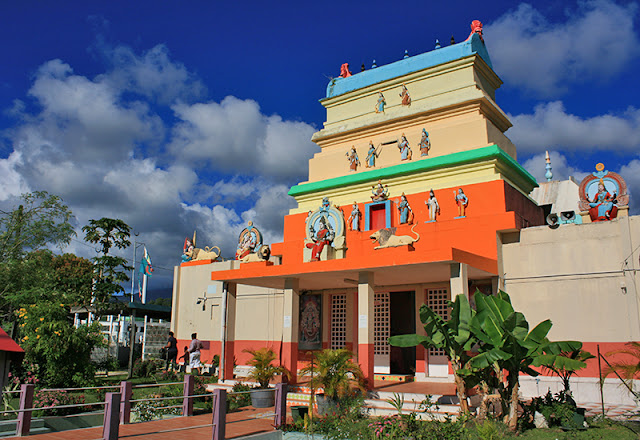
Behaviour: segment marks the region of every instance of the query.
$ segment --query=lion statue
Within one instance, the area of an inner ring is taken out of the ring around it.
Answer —
[[[268,245],[261,245],[257,252],[247,254],[239,261],[246,262],[257,262],[268,261],[270,257],[271,253],[270,249]]]
[[[379,244],[373,249],[378,249],[411,245],[419,240],[420,238],[419,234],[414,230],[417,225],[417,223],[411,228],[411,232],[415,234],[417,238],[414,238],[408,235],[400,236],[395,236],[396,228],[394,227],[381,229],[369,236],[371,239]]]
[[[194,248],[185,252],[185,255],[190,258],[190,261],[205,260],[213,260],[213,261],[217,260],[221,253],[220,248],[216,246],[210,247],[206,246],[204,249],[198,248]]]

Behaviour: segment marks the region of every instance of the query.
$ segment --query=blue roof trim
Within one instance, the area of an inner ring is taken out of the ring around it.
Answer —
[[[485,45],[480,39],[479,35],[474,33],[471,38],[466,41],[400,60],[393,63],[357,73],[347,78],[338,77],[331,80],[327,87],[327,98],[333,97],[410,73],[416,72],[424,69],[466,57],[477,53],[492,69],[492,64]]]

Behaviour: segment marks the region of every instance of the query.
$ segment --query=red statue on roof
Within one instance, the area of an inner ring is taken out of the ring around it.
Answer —
[[[483,30],[482,32],[483,24],[478,20],[473,20],[470,26],[471,28],[471,32],[467,40],[471,38],[474,33],[480,34],[479,35],[480,39],[484,42],[483,37]]]
[[[341,65],[341,70],[340,77],[345,78],[346,78],[353,75],[352,74],[349,69],[349,64],[347,63],[345,63]]]

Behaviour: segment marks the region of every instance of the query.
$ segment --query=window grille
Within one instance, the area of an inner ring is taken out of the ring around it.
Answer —
[[[335,350],[336,349],[344,348],[346,344],[347,316],[347,301],[346,294],[333,294],[331,297],[331,329],[330,348]]]
[[[389,327],[390,311],[390,307],[389,293],[374,293],[374,355],[390,355],[390,347],[388,343],[388,339],[390,335]]]
[[[450,320],[449,292],[447,288],[440,288],[438,289],[427,289],[427,306],[431,308],[432,310],[446,321]],[[429,356],[444,356],[445,354],[444,350],[440,349],[429,348]]]

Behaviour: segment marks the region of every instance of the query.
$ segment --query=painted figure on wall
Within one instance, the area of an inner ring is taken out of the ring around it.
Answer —
[[[400,224],[412,224],[414,215],[412,210],[407,200],[406,195],[402,193],[400,201],[398,204],[398,208],[400,216]]]
[[[398,142],[398,148],[400,152],[401,156],[401,160],[411,160],[412,158],[412,151],[409,145],[408,141],[406,137],[403,133],[399,141]]]
[[[360,227],[359,224],[361,216],[361,213],[356,202],[354,200],[351,213],[348,219],[348,227],[350,231],[360,231]]]
[[[388,185],[383,186],[380,180],[379,180],[377,184],[372,187],[372,195],[371,197],[372,201],[382,201],[387,200],[387,199],[389,195]]]
[[[440,208],[436,197],[432,188],[429,194],[429,199],[424,203],[427,205],[430,219],[429,222],[435,222],[437,219],[437,215],[440,214]]]
[[[357,168],[360,164],[359,158],[357,152],[354,145],[352,147],[350,151],[351,152],[346,153],[349,163],[349,167],[350,171],[357,171]]]
[[[384,108],[386,104],[386,102],[384,96],[382,92],[379,92],[379,94],[375,108],[375,112],[378,113],[384,113]]]
[[[458,205],[459,215],[457,218],[465,217],[466,215],[466,208],[468,205],[469,201],[467,197],[464,193],[462,189],[463,188],[459,188],[457,192],[457,194],[455,190],[454,192],[456,204]]]
[[[400,96],[402,100],[401,102],[403,106],[410,106],[411,104],[411,98],[405,84],[402,84],[402,89],[400,94],[398,95]]]
[[[422,136],[419,144],[421,156],[428,156],[431,146],[429,138],[429,134],[424,127],[422,130]]]
[[[341,70],[340,77],[345,78],[352,76],[352,74],[349,69],[349,64],[347,63],[345,63],[341,65]]]
[[[322,348],[322,321],[321,317],[322,303],[320,295],[304,295],[300,297],[299,334],[299,341],[298,348],[304,350],[317,350]]]
[[[607,221],[612,219],[610,218],[615,218],[617,213],[617,208],[615,205],[615,194],[612,196],[606,189],[603,179],[600,179],[597,189],[597,193],[595,194],[593,199],[589,204],[589,211],[591,219],[595,222],[600,221]]]
[[[366,159],[366,167],[369,168],[375,167],[375,163],[377,158],[378,158],[380,153],[375,147],[372,141],[371,142],[370,140],[368,153]]]
[[[322,216],[319,222],[320,228],[315,232],[315,236],[313,238],[314,243],[308,243],[306,246],[312,250],[312,253],[310,261],[320,261],[320,255],[325,246],[330,245],[334,238],[334,234],[329,225],[326,217]]]

